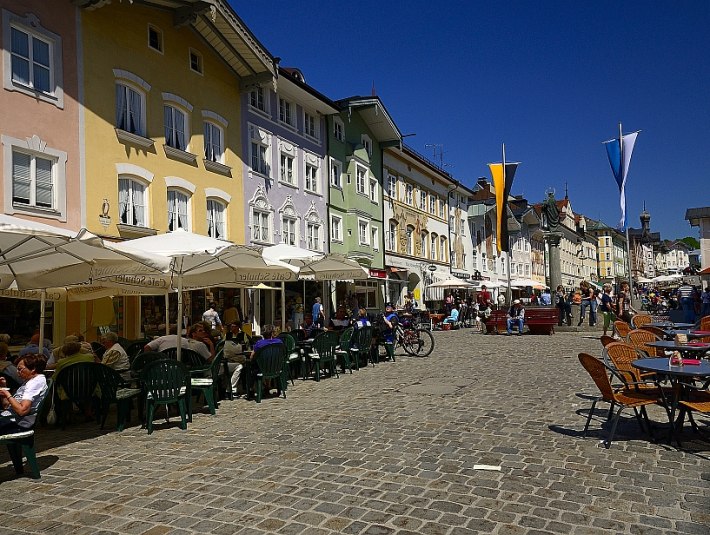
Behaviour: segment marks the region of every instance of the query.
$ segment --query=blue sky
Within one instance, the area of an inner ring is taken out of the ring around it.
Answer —
[[[699,235],[684,219],[686,208],[710,205],[710,7],[708,0],[644,1],[450,1],[410,0],[341,2],[329,0],[272,1],[265,3],[229,1],[260,42],[287,67],[300,67],[308,83],[332,99],[371,94],[373,85],[403,134],[417,134],[404,140],[414,149],[438,162],[430,145],[443,145],[443,163],[450,174],[471,188],[479,176],[490,177],[486,163],[500,161],[501,143],[505,142],[508,161],[521,161],[511,193],[524,195],[530,202],[540,202],[551,186],[562,199],[566,183],[574,211],[616,226],[620,218],[619,195],[602,142],[618,135],[618,123],[623,122],[624,133],[640,130],[627,181],[627,210],[630,225],[637,228],[644,201],[651,216],[651,227],[666,240]]]

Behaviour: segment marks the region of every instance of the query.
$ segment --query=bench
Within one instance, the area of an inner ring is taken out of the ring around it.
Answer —
[[[554,328],[558,323],[559,315],[557,307],[542,307],[530,306],[525,309],[524,325],[527,326],[530,334],[545,334],[552,335],[554,332]],[[506,332],[507,309],[492,310],[491,316],[485,322],[487,334],[495,333]]]

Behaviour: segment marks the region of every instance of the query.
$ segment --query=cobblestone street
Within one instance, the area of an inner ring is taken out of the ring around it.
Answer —
[[[601,428],[608,406],[601,403],[586,439],[580,436],[592,398],[598,391],[576,358],[579,351],[600,355],[602,345],[588,332],[560,332],[552,336],[487,336],[468,330],[435,333],[437,347],[430,358],[411,358],[399,351],[396,360],[320,382],[296,380],[285,398],[266,398],[261,404],[241,399],[222,402],[216,416],[197,414],[186,432],[179,429],[177,417],[165,424],[158,420],[152,436],[137,426],[135,410],[130,427],[121,433],[113,431],[114,416],[110,415],[106,431],[100,433],[94,423],[72,423],[65,432],[44,426],[38,429],[38,452],[42,479],[15,478],[4,447],[0,454],[0,489],[5,500],[0,517],[4,535],[35,533],[69,534],[266,533],[432,534],[619,533],[639,534],[710,533],[710,442],[702,442],[687,427],[682,450],[650,442],[640,431],[631,411],[625,411],[610,451],[599,444],[609,427]],[[661,408],[651,407],[650,417],[661,424],[667,419]],[[500,471],[480,470],[476,465],[500,466]],[[709,418],[698,415],[696,421],[707,429]]]

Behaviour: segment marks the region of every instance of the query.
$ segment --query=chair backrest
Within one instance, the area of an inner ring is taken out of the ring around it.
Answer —
[[[176,401],[180,397],[182,388],[186,386],[189,378],[189,372],[187,367],[182,363],[170,358],[164,358],[150,362],[146,365],[141,374],[141,379],[147,392],[151,395],[153,400],[157,403],[164,403]]]
[[[609,377],[610,374],[615,375],[613,370],[594,356],[584,353],[579,353],[578,358],[580,362],[597,386],[604,400],[609,402],[614,401],[614,392]]]
[[[286,360],[286,345],[283,343],[274,343],[263,346],[256,351],[255,358],[260,372],[264,379],[275,378],[280,376],[284,368]]]
[[[130,361],[132,362],[138,354],[142,352],[145,346],[150,340],[148,339],[141,339],[139,340],[135,340],[131,341],[125,349]]]
[[[295,329],[289,332],[289,334],[290,334],[294,337],[296,341],[303,341],[307,339],[307,334],[305,330],[303,329]]]
[[[118,389],[122,387],[124,383],[123,379],[119,373],[109,366],[101,365],[98,369],[100,391],[101,393],[101,399],[105,401],[111,401],[115,400]]]
[[[698,330],[710,330],[710,315],[701,318],[699,325],[700,329]]]
[[[646,345],[647,342],[654,342],[660,340],[655,334],[643,329],[636,329],[629,332],[627,336],[628,342],[636,348],[646,352],[648,354],[654,356],[663,356],[662,349]],[[661,350],[660,355],[658,350]]]
[[[339,343],[340,349],[346,351],[350,351],[354,334],[355,329],[353,327],[349,327],[342,331],[340,335]]]
[[[647,314],[642,314],[640,313],[633,316],[631,321],[634,328],[638,329],[641,326],[652,322],[653,318]]]
[[[600,341],[603,347],[607,347],[610,343],[617,341],[612,336],[604,335],[600,336]]]
[[[210,363],[209,368],[210,376],[215,383],[218,379],[222,363],[224,356],[224,350],[220,349]]]
[[[609,358],[613,364],[614,367],[624,379],[627,382],[635,382],[641,380],[640,371],[631,365],[632,362],[643,357],[634,346],[624,342],[613,342],[606,346],[606,350]]]
[[[339,338],[338,332],[325,331],[316,336],[313,342],[313,348],[318,354],[321,360],[321,362],[335,358],[335,350],[338,344]]]
[[[66,366],[60,370],[55,379],[56,387],[61,387],[69,400],[76,402],[88,401],[95,396],[101,375],[101,368],[106,366],[99,363],[91,362],[79,362]]]
[[[225,345],[226,339],[222,338],[222,339],[218,341],[215,345],[215,351],[216,353],[223,349],[224,345]]]
[[[120,335],[117,340],[117,341],[125,351],[127,349],[131,342],[131,341],[124,337],[120,337]]]
[[[203,367],[207,365],[207,361],[197,352],[188,348],[183,347],[181,351],[181,361],[189,367]],[[177,359],[177,347],[173,348],[168,348],[161,351],[164,356],[173,359]]]
[[[131,371],[135,374],[140,374],[140,373],[148,363],[158,360],[166,358],[166,357],[163,353],[155,351],[149,351],[147,352],[139,353],[134,359],[131,365]]]
[[[638,328],[652,333],[658,337],[659,339],[663,339],[666,335],[665,331],[659,327],[648,325],[643,325]]]
[[[286,351],[288,355],[294,352],[296,347],[296,339],[292,336],[290,332],[283,332],[278,335],[278,338],[281,339],[286,346]]]
[[[625,339],[628,334],[631,330],[629,324],[624,321],[620,320],[616,320],[613,324],[615,330],[620,337]]]
[[[326,331],[323,329],[317,328],[315,328],[310,331],[310,337],[315,339],[318,335],[319,335]]]
[[[372,341],[373,331],[373,327],[369,326],[367,326],[357,329],[357,341],[356,343],[358,348],[362,351],[369,351],[370,346]]]

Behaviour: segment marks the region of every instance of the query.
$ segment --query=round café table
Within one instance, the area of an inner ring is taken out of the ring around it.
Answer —
[[[706,352],[710,351],[710,343],[696,342],[678,343],[673,340],[663,340],[665,341],[646,342],[645,345],[653,347],[660,348],[670,351],[678,351],[686,358],[702,358]]]
[[[675,415],[679,400],[687,394],[687,385],[695,379],[704,380],[710,378],[710,361],[700,360],[698,364],[686,364],[682,366],[671,366],[668,358],[647,358],[633,361],[631,366],[645,372],[654,372],[661,378],[666,378],[671,382],[673,395],[671,400],[666,399],[663,389],[659,387],[668,416],[670,425],[669,441],[672,443],[676,427],[680,429],[683,423],[682,421],[675,423]]]

